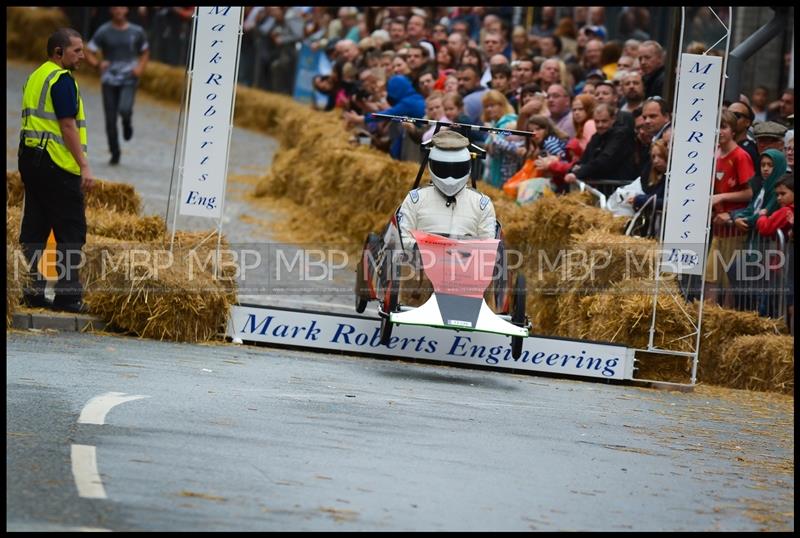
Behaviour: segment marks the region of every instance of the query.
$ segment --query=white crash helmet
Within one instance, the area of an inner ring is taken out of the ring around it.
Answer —
[[[469,142],[467,138],[456,132],[448,130],[437,133],[432,139],[432,147],[429,154],[428,166],[434,186],[443,194],[448,197],[455,196],[465,187],[469,178],[471,167],[471,157],[468,148]]]

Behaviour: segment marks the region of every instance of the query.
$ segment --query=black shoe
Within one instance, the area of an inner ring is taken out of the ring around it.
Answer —
[[[120,153],[113,153],[111,158],[109,162],[110,165],[115,165],[119,164],[120,160]]]
[[[23,304],[29,307],[38,308],[49,308],[51,304],[44,295],[32,294],[23,294]]]
[[[81,300],[70,302],[60,302],[54,301],[52,308],[54,310],[66,312],[79,314],[83,314],[88,312],[85,305]]]
[[[123,124],[123,137],[125,141],[129,141],[132,138],[133,134],[133,129],[131,124]]]

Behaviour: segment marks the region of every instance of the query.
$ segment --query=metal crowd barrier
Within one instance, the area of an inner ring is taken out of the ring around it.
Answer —
[[[788,290],[788,278],[794,278],[787,272],[788,264],[784,234],[779,229],[774,236],[767,237],[763,236],[754,231],[746,245],[746,249],[743,254],[744,261],[742,270],[737,272],[737,293],[739,301],[736,305],[737,309],[758,312],[760,316],[775,318],[783,318],[786,314],[786,297]]]
[[[606,197],[610,197],[618,187],[625,186],[631,183],[632,180],[608,179],[589,179],[585,182],[590,186],[603,193]]]
[[[657,195],[651,195],[633,216],[628,223],[625,230],[625,235],[630,236],[636,236],[652,238],[656,238],[660,237],[661,216],[662,212],[656,205],[657,199]]]
[[[580,180],[576,182],[581,192],[588,192],[594,196],[597,200],[596,205],[602,209],[606,209],[607,205],[607,199],[606,195],[601,192],[593,187]]]

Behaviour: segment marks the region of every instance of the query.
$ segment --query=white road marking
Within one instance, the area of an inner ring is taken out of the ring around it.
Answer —
[[[96,446],[72,444],[71,449],[71,460],[72,470],[77,489],[80,497],[87,498],[105,499],[107,496],[97,468],[96,451]],[[85,405],[78,419],[78,423],[103,425],[107,414],[113,407],[122,403],[149,397],[144,395],[128,395],[118,392],[108,392],[93,398]],[[91,528],[87,527],[82,530],[97,531],[104,531],[107,529]]]
[[[97,469],[96,454],[96,447],[87,445],[79,445],[73,444],[71,447],[71,455],[72,471],[78,491],[80,497],[87,498],[103,499],[107,498],[102,482]]]
[[[108,412],[115,406],[126,402],[149,397],[142,395],[125,395],[125,393],[115,392],[109,392],[93,398],[85,405],[78,419],[78,423],[103,425],[105,422],[105,418]]]

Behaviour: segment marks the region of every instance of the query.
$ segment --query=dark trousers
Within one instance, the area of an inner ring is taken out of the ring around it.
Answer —
[[[38,154],[30,148],[24,147],[20,153],[18,165],[25,190],[24,207],[19,242],[30,266],[29,271],[32,281],[24,294],[43,296],[46,281],[38,269],[38,262],[41,257],[52,228],[56,241],[58,279],[55,290],[57,304],[68,303],[81,299],[83,290],[79,279],[78,268],[82,262],[81,248],[85,244],[86,230],[85,205],[80,176],[68,172],[55,165],[46,150]]]
[[[135,94],[137,85],[133,84],[118,86],[102,84],[102,94],[105,117],[105,123],[109,149],[112,155],[119,155],[120,151],[119,139],[117,125],[119,115],[122,119],[123,125],[130,125],[132,117]]]

